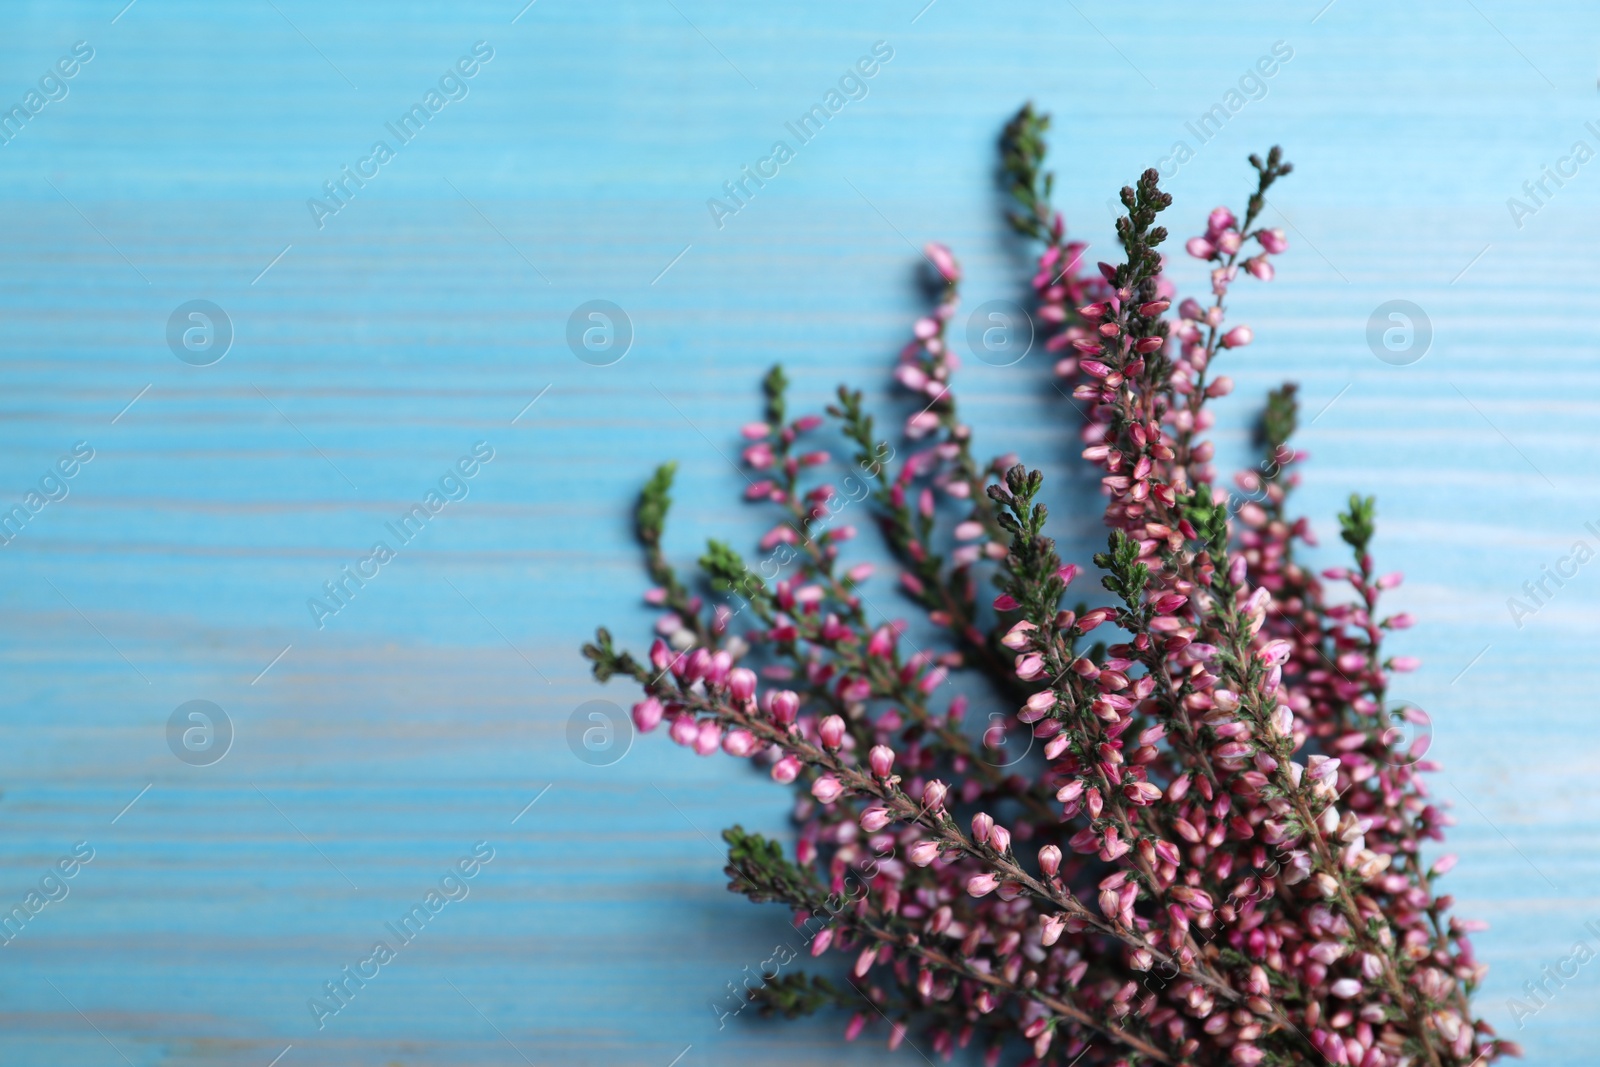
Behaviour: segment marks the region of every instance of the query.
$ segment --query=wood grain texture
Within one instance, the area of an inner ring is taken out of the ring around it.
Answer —
[[[1259,341],[1228,361],[1239,388],[1218,432],[1225,460],[1238,462],[1255,399],[1286,377],[1302,382],[1311,463],[1300,501],[1326,539],[1351,489],[1379,495],[1381,559],[1410,576],[1396,598],[1421,620],[1399,643],[1426,662],[1398,691],[1433,713],[1440,799],[1455,803],[1458,912],[1488,919],[1483,1013],[1542,1064],[1593,1064],[1600,994],[1592,963],[1519,1030],[1507,1002],[1599,921],[1594,648],[1600,564],[1583,569],[1519,629],[1505,602],[1600,524],[1600,375],[1595,340],[1600,161],[1587,164],[1517,228],[1505,201],[1592,132],[1597,12],[1567,0],[1528,10],[1503,0],[1195,5],[1103,3],[723,5],[700,0],[349,5],[290,0],[78,0],[9,4],[0,52],[0,101],[10,105],[80,39],[95,56],[0,152],[0,187],[10,208],[0,265],[0,501],[9,507],[77,440],[96,456],[0,555],[6,744],[0,750],[0,906],[15,904],[79,840],[96,856],[0,953],[0,1063],[22,1065],[339,1065],[863,1063],[879,1059],[882,1031],[846,1047],[837,1021],[719,1026],[711,1007],[787,933],[786,915],[725,894],[716,831],[733,821],[781,832],[783,796],[741,768],[644,737],[614,766],[586,767],[567,748],[567,719],[584,700],[628,696],[592,686],[576,647],[599,622],[638,646],[649,627],[627,515],[637,484],[662,457],[682,462],[670,548],[687,558],[715,530],[752,541],[762,528],[728,462],[765,366],[782,359],[810,407],[846,377],[884,397],[885,370],[919,308],[916,246],[943,238],[964,258],[967,307],[1021,293],[1027,261],[1000,225],[992,151],[1001,123],[1026,98],[1055,113],[1059,202],[1097,251],[1111,240],[1107,196],[1185,137],[1197,151],[1170,183],[1180,235],[1245,188],[1245,154],[1281,141],[1298,167],[1272,203],[1293,244],[1272,286],[1242,286],[1234,305]],[[1080,559],[1098,534],[1095,502],[1072,470],[1070,415],[1037,354],[1005,370],[970,360],[960,388],[985,451],[1019,450],[1054,475],[1063,542]],[[481,839],[497,851],[472,885],[319,1031],[306,1004]],[[320,630],[305,605],[480,440],[496,450],[470,487]],[[305,205],[479,40],[495,57],[320,230]],[[717,228],[706,205],[879,40],[895,57],[740,211]],[[627,359],[606,368],[579,363],[563,339],[573,308],[600,297],[625,307],[637,335]],[[172,709],[192,698],[218,702],[237,728],[230,755],[204,769],[174,759],[164,733]],[[179,362],[163,340],[169,314],[192,298],[221,304],[238,335],[226,359],[206,368]],[[1421,304],[1435,329],[1427,358],[1403,368],[1375,360],[1363,336],[1373,308],[1396,297]],[[1294,57],[1205,145],[1184,131],[1278,40]]]

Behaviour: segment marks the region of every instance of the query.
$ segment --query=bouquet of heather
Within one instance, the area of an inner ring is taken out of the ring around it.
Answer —
[[[1267,189],[1291,170],[1278,149],[1250,159],[1257,181],[1242,214],[1217,207],[1186,251],[1212,266],[1210,297],[1178,303],[1158,251],[1168,234],[1155,220],[1171,204],[1152,169],[1121,191],[1120,262],[1080,272],[1081,244],[1067,241],[1043,166],[1048,119],[1025,107],[1005,129],[1002,163],[1017,204],[1010,223],[1039,246],[1036,317],[1082,419],[1083,458],[1100,470],[1109,539],[1093,561],[1110,604],[1066,603],[1081,568],[1058,558],[1040,499],[1042,475],[1009,457],[979,462],[951,385],[958,364],[947,339],[962,273],[949,249],[928,246],[940,299],[901,353],[893,377],[917,398],[900,455],[876,434],[860,393],[841,387],[829,412],[855,450],[856,484],[900,569],[898,590],[924,609],[935,636],[917,648],[904,621],[874,618],[862,589],[873,568],[840,558],[855,528],[830,524],[844,498],[816,475],[831,456],[814,442],[826,419],[789,413],[781,369],[766,377],[766,420],[744,427],[751,499],[778,511],[756,569],[714,540],[698,563],[714,605],[681,578],[661,549],[674,467],[659,468],[639,499],[636,523],[663,620],[645,661],[619,650],[605,629],[584,649],[600,681],[624,674],[644,687],[633,720],[707,756],[717,750],[757,762],[796,793],[794,850],[736,827],[725,831],[732,890],[789,906],[814,955],[845,954],[832,976],[784,972],[751,995],[766,1010],[793,1015],[834,1006],[850,1013],[846,1037],[881,1026],[892,1048],[911,1034],[944,1055],[977,1042],[992,1067],[1009,1051],[1027,1064],[1474,1066],[1521,1052],[1473,1017],[1469,997],[1486,970],[1435,882],[1454,862],[1420,857],[1450,819],[1428,799],[1420,744],[1396,743],[1422,714],[1387,699],[1389,674],[1417,666],[1384,646],[1411,618],[1379,610],[1400,576],[1373,570],[1374,502],[1355,496],[1340,520],[1351,563],[1313,576],[1295,558],[1297,542],[1314,543],[1306,521],[1286,509],[1303,455],[1293,450],[1294,386],[1272,392],[1260,422],[1261,463],[1235,477],[1237,494],[1215,483],[1208,402],[1231,391],[1213,365],[1253,339],[1249,326],[1227,324],[1226,298],[1241,272],[1267,282],[1286,237],[1259,224]],[[996,710],[986,731],[963,729],[970,699],[954,693],[953,672],[981,674]],[[978,577],[988,575],[999,595],[979,599]]]

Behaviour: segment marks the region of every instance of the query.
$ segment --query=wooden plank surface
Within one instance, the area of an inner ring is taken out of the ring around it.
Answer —
[[[786,934],[786,915],[725,894],[715,834],[731,821],[782,831],[782,795],[726,760],[699,760],[651,736],[609,767],[582,764],[566,744],[567,721],[585,700],[628,697],[592,686],[576,647],[601,622],[637,647],[649,627],[627,515],[635,487],[660,458],[682,462],[672,549],[687,558],[711,531],[752,540],[762,528],[729,464],[761,371],[781,359],[812,408],[844,377],[884,395],[885,371],[918,308],[915,246],[946,239],[968,266],[967,306],[1020,295],[1027,262],[999,223],[992,144],[1006,116],[1028,98],[1057,114],[1055,170],[1073,228],[1103,250],[1111,236],[1107,196],[1185,138],[1196,152],[1171,181],[1179,235],[1244,190],[1245,154],[1282,141],[1298,169],[1272,203],[1294,246],[1272,286],[1243,285],[1234,304],[1259,341],[1228,361],[1239,386],[1218,436],[1235,461],[1254,399],[1285,377],[1302,382],[1313,455],[1300,503],[1332,541],[1332,513],[1353,488],[1379,494],[1383,563],[1410,575],[1397,597],[1421,622],[1401,643],[1426,663],[1399,691],[1433,713],[1441,798],[1455,803],[1458,912],[1490,920],[1483,1013],[1542,1064],[1591,1064],[1600,1030],[1599,964],[1584,968],[1519,1029],[1508,1001],[1597,921],[1596,566],[1585,567],[1519,628],[1505,602],[1600,524],[1596,267],[1600,162],[1587,162],[1516,226],[1505,201],[1582,141],[1599,150],[1593,6],[1499,0],[1200,5],[896,3],[733,6],[695,0],[314,4],[304,0],[77,0],[10,4],[0,54],[0,102],[18,102],[80,40],[94,52],[0,151],[8,223],[0,267],[0,502],[10,507],[80,440],[95,455],[0,553],[6,741],[0,752],[0,906],[18,903],[80,841],[94,856],[0,953],[0,1063],[24,1065],[869,1063],[883,1035],[846,1047],[841,1023],[718,1022],[711,1007]],[[1072,469],[1070,422],[1037,355],[1005,370],[971,361],[959,384],[986,453],[1018,450],[1057,476]],[[467,488],[319,630],[307,604],[480,441],[495,451]],[[321,1030],[307,1005],[482,840],[495,858]],[[880,40],[894,57],[720,229],[706,205]],[[606,368],[579,362],[564,340],[572,310],[594,298],[621,304],[636,332],[628,357]],[[203,368],[176,359],[164,336],[175,308],[199,298],[223,307],[236,335],[225,359]],[[1368,315],[1397,297],[1423,306],[1435,331],[1426,359],[1397,368],[1367,350]],[[224,708],[236,736],[220,763],[186,766],[167,746],[168,717],[197,698]],[[1279,40],[1294,57],[1204,145],[1186,129]],[[481,40],[494,53],[408,144],[385,131]],[[395,153],[319,230],[306,203],[383,137]],[[1085,556],[1097,531],[1096,501],[1065,476],[1052,497],[1068,547]]]

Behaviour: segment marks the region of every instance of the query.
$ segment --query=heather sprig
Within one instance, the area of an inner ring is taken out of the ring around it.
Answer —
[[[605,629],[584,650],[600,680],[627,674],[645,691],[632,716],[642,733],[662,725],[681,746],[754,760],[795,791],[795,845],[728,830],[730,889],[792,908],[812,954],[846,953],[845,979],[786,971],[751,995],[764,1011],[793,1015],[844,1007],[849,1040],[888,1018],[891,1048],[917,1028],[942,1055],[979,1041],[992,1067],[1013,1044],[1029,1063],[1472,1067],[1520,1051],[1472,1016],[1469,997],[1485,970],[1437,884],[1454,857],[1423,864],[1422,844],[1441,839],[1448,817],[1427,798],[1425,740],[1401,747],[1399,724],[1427,718],[1388,699],[1390,674],[1418,665],[1384,646],[1411,618],[1380,613],[1381,596],[1401,579],[1375,572],[1376,504],[1356,495],[1339,522],[1354,561],[1321,576],[1349,588],[1337,603],[1297,556],[1297,544],[1315,547],[1309,523],[1287,510],[1305,455],[1291,447],[1297,416],[1293,385],[1271,393],[1259,423],[1260,464],[1233,479],[1242,497],[1214,484],[1211,402],[1232,392],[1213,364],[1254,340],[1249,326],[1227,324],[1227,297],[1240,271],[1269,282],[1288,241],[1259,223],[1269,189],[1292,170],[1279,149],[1250,159],[1256,178],[1241,215],[1217,207],[1185,250],[1210,266],[1210,306],[1177,297],[1162,254],[1171,199],[1151,170],[1121,192],[1120,260],[1080,276],[1081,243],[1067,241],[1045,166],[1048,118],[1027,107],[1007,126],[1001,146],[1016,232],[1043,245],[1032,284],[1046,341],[1082,415],[1083,459],[1099,470],[1108,540],[1092,561],[1110,604],[1063,603],[1081,568],[1061,560],[1042,498],[1045,476],[1007,455],[981,463],[957,405],[948,329],[956,310],[962,269],[947,248],[929,244],[936,304],[913,325],[893,378],[915,401],[896,444],[879,437],[862,391],[841,386],[828,412],[855,453],[843,494],[829,481],[821,415],[793,415],[781,367],[766,377],[764,420],[743,427],[750,500],[778,510],[753,565],[727,542],[709,542],[694,580],[680,578],[661,550],[673,474],[669,463],[645,486],[636,513],[659,631],[645,661],[619,651]],[[859,504],[899,566],[897,590],[923,611],[930,628],[885,616],[867,592],[873,568],[842,558],[857,530],[834,520]],[[966,673],[997,708],[977,738],[967,724],[970,698],[948,683]],[[1014,731],[1030,738],[1027,756],[1002,763],[991,757]],[[980,578],[999,590],[991,603],[978,598]]]

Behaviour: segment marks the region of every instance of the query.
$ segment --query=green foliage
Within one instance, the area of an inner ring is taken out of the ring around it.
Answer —
[[[1268,460],[1275,462],[1278,454],[1297,428],[1298,402],[1296,398],[1297,386],[1293,383],[1286,383],[1280,388],[1270,392],[1256,428],[1256,442],[1264,448]]]
[[[670,494],[677,464],[673,462],[667,462],[658,467],[641,491],[635,513],[637,534],[643,544],[649,547],[658,546],[666,518],[672,503]]]
[[[874,418],[864,410],[861,391],[849,389],[842,384],[837,391],[838,402],[827,407],[828,415],[841,421],[845,437],[858,447],[854,457],[858,468],[878,481],[880,494],[889,482],[882,458],[893,453],[888,441],[879,441],[874,437]]]
[[[749,992],[749,1000],[758,1006],[762,1016],[781,1014],[790,1019],[813,1014],[824,1007],[841,1005],[850,1002],[852,996],[822,977],[808,975],[804,972],[793,972],[770,979],[762,986]]]
[[[1341,538],[1354,549],[1358,559],[1367,554],[1370,542],[1375,533],[1375,498],[1370,496],[1362,497],[1358,494],[1352,494],[1349,501],[1349,510],[1338,515],[1341,528]]]
[[[1049,115],[1034,112],[1031,103],[1025,105],[1006,126],[1001,138],[1001,171],[1008,180],[1011,194],[1023,211],[1008,213],[1008,219],[1017,233],[1044,241],[1051,240],[1051,210],[1048,202],[1053,186],[1053,174],[1041,170],[1047,150],[1044,136],[1050,125]]]
[[[817,888],[796,865],[786,859],[778,843],[757,833],[748,833],[738,824],[723,831],[722,836],[729,847],[728,854],[729,863],[725,870],[730,880],[729,890],[746,896],[754,902],[783,902],[793,904],[809,901],[818,894]]]
[[[1153,225],[1158,214],[1172,204],[1172,196],[1158,189],[1159,173],[1152,167],[1142,174],[1135,185],[1121,189],[1120,200],[1129,213],[1118,219],[1116,225],[1118,239],[1127,255],[1127,262],[1116,270],[1115,286],[1119,288],[1137,289],[1160,272],[1160,256],[1156,249],[1168,236],[1166,228]]]
[[[597,628],[595,642],[584,644],[582,654],[594,664],[593,669],[594,678],[603,683],[618,674],[634,677],[642,680],[646,677],[640,665],[627,652],[619,653],[615,649],[611,633],[605,627]]]
[[[1225,562],[1228,539],[1228,509],[1226,504],[1213,501],[1209,488],[1202,487],[1191,495],[1180,500],[1180,511],[1183,517],[1194,529],[1199,539],[1207,544],[1213,559]]]
[[[997,505],[996,521],[1011,537],[1010,549],[1005,559],[1005,572],[995,580],[1017,602],[1024,617],[1038,626],[1044,627],[1055,615],[1066,586],[1059,574],[1061,564],[1053,539],[1043,535],[1049,512],[1044,504],[1034,502],[1043,485],[1043,473],[1018,464],[1005,471],[1005,485],[989,485],[986,492]]]
[[[713,539],[708,541],[706,552],[699,558],[699,563],[713,589],[718,592],[739,594],[753,599],[766,589],[759,576],[749,570],[739,553],[727,544]]]
[[[1270,149],[1265,163],[1256,153],[1249,156],[1249,162],[1258,173],[1258,188],[1250,197],[1244,226],[1246,230],[1265,205],[1265,194],[1277,179],[1292,173],[1293,168],[1292,164],[1284,161],[1281,147],[1275,145]]]
[[[782,427],[786,419],[786,391],[789,383],[780,364],[775,364],[769,372],[763,382],[763,389],[767,399],[767,421],[776,430]]]
[[[1102,584],[1106,589],[1119,597],[1132,610],[1138,611],[1138,603],[1149,578],[1149,568],[1139,561],[1139,545],[1120,530],[1113,530],[1108,538],[1108,552],[1095,554],[1094,563],[1107,572],[1102,578]]]

